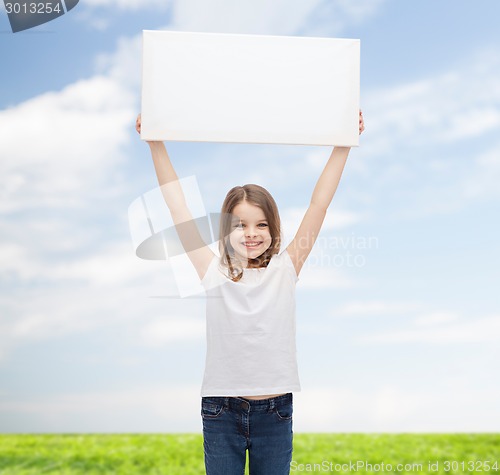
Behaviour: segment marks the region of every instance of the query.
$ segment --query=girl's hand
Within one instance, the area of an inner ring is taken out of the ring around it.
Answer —
[[[141,131],[141,114],[139,114],[136,120],[136,127],[135,125],[136,130],[140,135]]]
[[[364,121],[361,109],[359,112],[359,136],[365,129]]]
[[[136,120],[136,127],[135,125],[136,130],[140,135],[141,131],[141,114],[139,114]],[[157,142],[151,141],[145,141],[150,145],[155,143]]]

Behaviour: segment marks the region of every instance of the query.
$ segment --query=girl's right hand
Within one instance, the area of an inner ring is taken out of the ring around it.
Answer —
[[[141,115],[140,112],[136,120],[136,130],[140,135],[141,131]],[[149,144],[152,144],[156,142],[154,141],[145,141]]]
[[[140,135],[141,131],[141,115],[140,112],[136,120],[136,130]]]
[[[359,136],[365,129],[364,120],[361,109],[360,111],[359,109]]]

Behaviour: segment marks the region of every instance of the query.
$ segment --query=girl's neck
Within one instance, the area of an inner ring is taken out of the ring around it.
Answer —
[[[248,266],[249,262],[249,260],[245,260],[236,258],[233,258],[233,267],[236,263],[236,265],[241,267],[244,269],[256,269],[256,267],[250,267]]]

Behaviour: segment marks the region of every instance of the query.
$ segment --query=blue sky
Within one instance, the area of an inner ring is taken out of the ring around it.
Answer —
[[[148,149],[133,130],[140,107],[141,33],[143,29],[361,38],[361,102],[367,126],[359,148],[353,149],[316,246],[297,286],[298,357],[303,392],[296,394],[294,430],[338,432],[496,431],[500,429],[500,310],[498,305],[500,162],[500,5],[497,1],[453,2],[378,0],[241,2],[196,0],[82,0],[75,9],[51,23],[12,35],[3,6],[0,15],[0,184],[0,432],[200,432],[199,396],[204,360],[204,299],[175,299],[175,278],[168,262],[143,261],[135,257],[128,222],[128,207],[135,199],[157,185]],[[234,185],[254,182],[266,187],[276,198],[288,237],[295,231],[331,149],[327,147],[170,143],[168,149],[179,177],[196,176],[207,211],[218,212],[226,192]]]

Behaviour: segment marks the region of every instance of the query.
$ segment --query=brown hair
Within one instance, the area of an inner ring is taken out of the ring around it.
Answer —
[[[219,242],[219,248],[221,256],[221,263],[228,268],[228,277],[235,282],[239,281],[243,275],[243,269],[234,262],[234,249],[229,240],[229,236],[232,232],[233,210],[240,203],[245,201],[262,209],[269,226],[269,230],[272,240],[270,247],[262,254],[254,259],[249,258],[248,263],[248,268],[256,268],[267,267],[273,255],[279,252],[281,244],[281,224],[278,209],[275,201],[270,193],[264,188],[259,185],[253,184],[245,184],[247,185],[233,187],[227,194],[222,206],[221,215]]]

